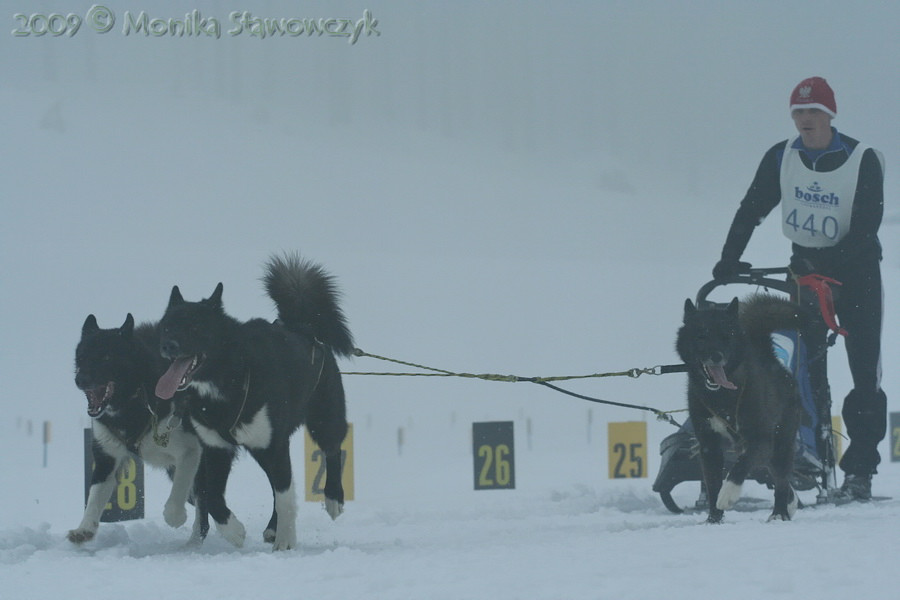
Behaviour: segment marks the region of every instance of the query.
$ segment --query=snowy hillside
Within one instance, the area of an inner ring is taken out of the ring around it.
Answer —
[[[683,301],[708,279],[732,216],[766,148],[793,133],[786,100],[796,82],[810,75],[826,76],[838,94],[838,128],[883,150],[887,160],[885,250],[886,331],[896,331],[900,320],[900,214],[896,176],[899,84],[872,57],[900,54],[894,27],[900,11],[876,1],[824,10],[817,4],[668,2],[298,2],[252,0],[233,7],[211,0],[153,8],[150,17],[182,19],[194,8],[230,29],[232,9],[277,17],[377,19],[379,35],[363,35],[353,44],[343,37],[156,36],[122,32],[122,18],[150,7],[109,1],[120,24],[102,35],[86,24],[71,36],[17,36],[12,30],[44,22],[12,15],[88,14],[88,1],[8,2],[0,49],[0,160],[5,168],[0,225],[0,374],[7,396],[0,432],[0,578],[16,598],[155,598],[168,591],[199,598],[287,598],[697,598],[725,592],[732,598],[875,596],[895,587],[891,575],[900,501],[801,511],[793,522],[766,524],[767,511],[729,513],[722,527],[700,526],[700,515],[671,516],[651,491],[660,441],[675,429],[639,411],[590,404],[526,383],[346,375],[349,418],[355,424],[355,499],[334,524],[314,502],[300,506],[298,550],[274,556],[260,538],[272,503],[268,485],[251,459],[240,460],[227,491],[230,504],[248,527],[248,544],[238,551],[213,533],[201,549],[185,549],[188,529],[171,530],[161,518],[167,483],[161,474],[147,471],[146,520],[101,526],[98,540],[76,549],[63,536],[81,520],[83,493],[82,429],[90,423],[73,380],[73,353],[85,315],[94,313],[102,327],[118,326],[130,311],[139,322],[160,318],[173,283],[190,299],[208,296],[221,280],[226,311],[240,319],[275,315],[258,279],[270,253],[297,249],[335,274],[356,345],[369,352],[450,370],[535,376],[587,374],[672,363]],[[516,490],[472,491],[471,425],[489,419],[515,422]],[[587,395],[671,411],[684,407],[684,375],[578,380],[564,386]],[[607,422],[648,421],[648,479],[610,480],[607,476]],[[774,218],[756,232],[744,258],[759,266],[781,265],[789,250]],[[889,411],[900,412],[899,342],[887,335],[883,351]],[[900,499],[900,470],[885,440],[875,492]],[[850,387],[843,349],[831,353],[832,388],[838,402]],[[390,371],[381,361],[361,357],[341,364],[345,371]],[[798,24],[831,44],[796,44]],[[697,486],[683,483],[675,497],[683,506],[694,502]],[[43,467],[42,423],[53,424]],[[749,484],[748,495],[769,500],[769,491]],[[298,435],[294,469],[303,465]]]

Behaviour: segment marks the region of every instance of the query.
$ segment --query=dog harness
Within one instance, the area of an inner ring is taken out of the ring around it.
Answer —
[[[161,432],[159,428],[159,418],[147,398],[147,393],[142,385],[131,398],[141,401],[151,415],[150,422],[135,436],[129,439],[124,432],[121,433],[109,425],[104,424],[108,432],[114,437],[132,454],[139,455],[139,447],[144,438],[152,431],[154,442],[159,446],[165,448],[168,444],[171,431],[180,424],[183,415],[184,405],[173,402],[171,413],[166,421],[165,430]],[[173,421],[177,418],[178,422]]]

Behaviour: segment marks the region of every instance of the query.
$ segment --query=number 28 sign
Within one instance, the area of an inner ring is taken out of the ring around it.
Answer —
[[[144,477],[143,462],[127,457],[116,474],[117,484],[115,491],[101,516],[101,522],[114,522],[139,519],[144,519]],[[93,472],[92,441],[92,429],[87,427],[84,432],[85,496],[85,504],[87,501]]]

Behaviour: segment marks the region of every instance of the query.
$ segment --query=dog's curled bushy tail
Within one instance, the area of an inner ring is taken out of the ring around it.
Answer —
[[[771,334],[776,331],[784,329],[798,329],[801,325],[800,309],[799,305],[783,297],[762,293],[752,295],[741,301],[739,312],[740,323],[745,334],[751,342],[763,348],[771,348]]]
[[[330,347],[335,354],[346,357],[354,353],[355,346],[344,316],[338,305],[339,293],[332,277],[320,266],[301,258],[298,253],[271,257],[267,263],[263,280],[267,293],[277,306],[279,320],[289,329],[304,334],[310,334]]]

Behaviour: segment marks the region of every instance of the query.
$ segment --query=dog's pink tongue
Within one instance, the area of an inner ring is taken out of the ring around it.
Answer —
[[[185,375],[190,367],[192,361],[192,357],[174,359],[168,370],[159,379],[155,389],[155,395],[162,399],[167,400],[173,397]]]
[[[722,366],[716,365],[710,365],[706,367],[708,372],[715,382],[717,384],[725,389],[736,390],[737,388],[733,383],[729,381]]]

